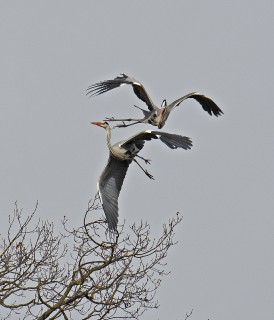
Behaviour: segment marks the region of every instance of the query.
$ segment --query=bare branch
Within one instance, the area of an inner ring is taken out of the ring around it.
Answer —
[[[94,200],[90,201],[84,217],[84,222],[83,226],[70,230],[67,226],[67,219],[63,220],[63,232],[55,235],[53,224],[39,220],[34,223],[33,218],[37,210],[37,203],[31,215],[23,219],[22,210],[18,210],[17,203],[13,215],[9,220],[10,224],[6,239],[2,239],[0,259],[0,307],[1,315],[5,310],[7,318],[20,314],[23,319],[73,319],[81,317],[83,319],[113,319],[117,318],[132,319],[138,319],[146,310],[159,307],[155,297],[156,291],[161,283],[163,276],[167,275],[165,259],[169,249],[174,243],[174,228],[183,220],[179,213],[163,227],[162,235],[157,239],[151,239],[149,223],[145,222],[130,227],[129,232],[125,232],[124,225],[119,226],[118,233],[108,232],[106,221],[101,216],[101,206],[97,194]]]
[[[185,320],[187,320],[192,314],[193,312],[193,308],[190,313],[186,313],[186,315]]]

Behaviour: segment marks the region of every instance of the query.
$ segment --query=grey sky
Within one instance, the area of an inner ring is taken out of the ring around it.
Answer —
[[[96,182],[107,161],[108,154],[104,130],[90,125],[90,121],[101,121],[105,116],[128,117],[141,115],[132,105],[144,106],[133,93],[131,88],[126,86],[92,99],[85,98],[85,90],[90,84],[115,77],[121,72],[134,76],[144,84],[155,102],[160,103],[165,98],[170,101],[192,91],[198,91],[211,97],[224,111],[224,116],[217,118],[210,117],[193,101],[184,102],[170,116],[163,130],[192,137],[194,146],[191,151],[169,149],[158,141],[148,142],[140,155],[153,159],[149,170],[155,177],[156,181],[150,181],[136,165],[131,165],[120,196],[120,219],[130,223],[146,220],[153,226],[153,232],[157,233],[161,225],[178,211],[183,213],[184,219],[177,231],[178,245],[173,248],[168,260],[168,268],[173,272],[164,281],[158,296],[160,308],[144,315],[143,319],[183,319],[186,312],[194,308],[192,320],[273,319],[274,281],[273,233],[274,227],[273,197],[274,181],[273,159],[274,155],[274,112],[272,94],[274,82],[273,1],[120,1],[2,1],[0,7],[0,87],[0,140],[1,152],[0,183],[2,232],[16,199],[28,214],[39,199],[39,217],[55,222],[57,229],[64,214],[75,225],[80,224],[88,201],[96,192]],[[113,133],[113,142],[145,129],[145,124],[126,129],[116,129]],[[132,206],[136,194],[139,200]]]

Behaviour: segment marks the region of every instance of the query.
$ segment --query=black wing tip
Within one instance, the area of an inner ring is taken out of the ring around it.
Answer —
[[[213,109],[208,110],[208,112],[211,116],[213,115],[217,117],[222,115],[223,114],[225,113],[217,106]]]
[[[111,90],[116,88],[122,85],[122,84],[127,83],[126,79],[128,79],[128,76],[124,74],[121,75],[123,76],[119,76],[112,80],[106,80],[98,82],[89,86],[86,91],[87,91],[86,95],[91,96],[89,97],[97,96]]]
[[[89,86],[86,90],[86,95],[90,97],[96,96],[103,93],[105,88],[105,87],[102,82],[100,82]],[[100,92],[101,91],[103,92]]]
[[[117,86],[113,86],[113,87],[107,82],[103,81],[98,83],[97,83],[90,86],[85,90],[87,91],[86,95],[92,97],[100,95],[116,87]]]
[[[212,116],[213,115],[217,117],[222,115],[223,113],[223,112],[218,106],[215,102],[208,98],[206,99],[209,99],[209,103],[203,104],[201,102],[201,104],[204,109],[204,110],[208,112],[208,114]]]
[[[186,136],[182,136],[180,137],[183,141],[178,145],[174,145],[174,148],[177,149],[179,147],[184,149],[187,150],[191,149],[193,145],[193,143],[191,139],[192,138],[190,138]]]
[[[100,95],[105,92],[107,91],[99,91],[91,90],[87,90],[86,95],[87,96],[90,98],[90,97],[94,97]]]
[[[216,114],[217,117],[222,115],[223,114],[225,113],[219,108],[218,110],[218,114]]]
[[[95,90],[90,90],[89,87],[86,91],[86,96],[91,97],[93,97],[99,95],[99,93],[95,92],[93,91]]]
[[[193,143],[191,139],[191,138],[185,136],[184,139],[185,137],[186,146],[186,150],[188,150],[192,148],[193,147]]]
[[[224,113],[212,99],[203,94],[201,94],[198,92],[194,92],[189,94],[191,98],[192,98],[199,102],[204,110],[211,116],[213,115],[217,117],[222,115]]]
[[[212,101],[211,101],[212,103],[208,105],[201,104],[203,109],[211,116],[213,115],[217,117],[222,115],[223,114],[224,114],[222,110]]]

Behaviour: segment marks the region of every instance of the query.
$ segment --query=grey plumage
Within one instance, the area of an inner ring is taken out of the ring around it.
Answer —
[[[149,110],[153,111],[154,107],[153,108],[153,103],[145,89],[143,85],[137,80],[124,74],[121,74],[121,76],[117,76],[115,79],[111,80],[107,80],[96,83],[88,87],[87,91],[87,95],[94,96],[99,95],[108,91],[126,84],[132,85],[134,93],[135,93],[137,97],[147,104]]]
[[[98,184],[98,189],[103,208],[107,219],[109,230],[116,230],[118,221],[118,199],[129,165],[133,160],[151,180],[154,177],[138,163],[135,157],[143,159],[146,163],[150,163],[150,160],[142,158],[138,154],[143,147],[146,141],[154,139],[159,139],[171,149],[182,148],[186,150],[190,149],[192,145],[191,139],[187,137],[158,131],[153,131],[149,130],[143,131],[125,140],[112,145],[110,142],[111,136],[111,130],[109,124],[106,122],[92,122],[92,123],[105,129],[107,133],[107,143],[110,153],[108,162],[99,179]]]
[[[110,230],[115,230],[117,226],[118,220],[118,199],[122,186],[126,173],[131,162],[130,160],[121,161],[116,159],[110,155],[107,164],[100,177],[98,183],[98,189],[103,208],[107,218],[108,224]]]
[[[159,139],[166,144],[169,148],[173,149],[182,148],[186,150],[191,148],[192,144],[191,139],[185,136],[158,131],[155,131],[148,130],[144,131],[139,133],[140,134],[135,135],[124,141],[123,142],[120,146],[124,146],[130,143],[144,140]]]
[[[144,102],[145,102],[149,110],[150,111],[146,111],[140,108],[144,114],[144,118],[140,119],[134,119],[130,118],[124,119],[107,118],[108,121],[135,121],[135,123],[118,125],[118,127],[124,127],[139,123],[148,123],[152,125],[156,126],[160,129],[163,127],[171,111],[177,106],[181,104],[184,100],[188,99],[192,99],[196,100],[209,115],[219,116],[224,113],[217,105],[213,100],[206,96],[197,92],[193,92],[186,95],[176,100],[169,104],[167,104],[166,100],[163,100],[161,107],[155,105],[144,87],[140,82],[132,77],[123,74],[119,76],[112,80],[107,80],[96,83],[90,86],[87,90],[87,95],[96,96],[126,84],[131,85],[136,96]]]

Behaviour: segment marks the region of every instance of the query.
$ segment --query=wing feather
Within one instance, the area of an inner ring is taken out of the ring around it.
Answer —
[[[167,132],[155,131],[150,132],[155,135],[159,137],[158,138],[170,148],[173,149],[182,148],[186,150],[191,149],[192,145],[192,142],[190,138],[188,137],[175,134],[165,133]]]
[[[134,142],[146,140],[159,139],[169,147],[169,148],[174,149],[178,148],[189,149],[192,147],[192,142],[190,138],[188,137],[175,134],[165,133],[167,132],[155,131],[147,130],[139,133],[133,136],[119,144],[120,147],[124,147],[126,145]]]
[[[217,105],[213,100],[204,95],[197,92],[192,92],[194,93],[190,93],[174,101],[168,106],[168,110],[170,111],[176,107],[182,102],[187,99],[191,98],[197,100],[195,101],[199,102],[203,109],[211,115],[213,114],[217,117],[224,113],[223,112]]]
[[[122,141],[119,145],[121,147],[123,147],[128,144],[139,141],[155,139],[158,139],[157,135],[156,135],[149,130],[145,131],[143,131],[139,133],[132,136],[126,140]]]
[[[116,230],[118,221],[118,199],[123,183],[128,168],[131,161],[121,161],[114,158],[110,154],[107,164],[100,177],[98,183],[99,192],[102,203],[103,208],[108,224],[110,230]]]
[[[87,95],[92,96],[96,96],[121,86],[127,84],[131,85],[133,88],[133,90],[137,97],[144,102],[145,102],[148,107],[149,110],[152,111],[155,109],[154,105],[150,97],[144,87],[140,82],[135,79],[124,74],[121,74],[121,76],[117,76],[115,79],[111,80],[107,80],[96,83],[88,87],[87,91]]]

